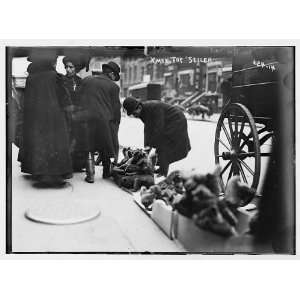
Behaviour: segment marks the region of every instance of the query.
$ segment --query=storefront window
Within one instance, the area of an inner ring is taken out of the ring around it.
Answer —
[[[187,74],[180,74],[179,81],[179,92],[181,95],[190,94],[193,90],[194,87],[192,86],[191,81],[191,76],[188,72]]]
[[[217,74],[215,73],[212,73],[208,74],[208,91],[212,92],[216,92],[217,84]]]
[[[174,78],[172,74],[165,76],[165,85],[164,83],[165,91],[165,96],[168,97],[173,97],[176,92],[174,84]]]

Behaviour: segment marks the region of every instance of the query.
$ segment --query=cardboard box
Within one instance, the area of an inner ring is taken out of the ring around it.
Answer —
[[[209,231],[200,229],[194,224],[193,220],[186,217],[182,215],[177,212],[174,212],[174,216],[173,229],[175,237],[182,245],[188,252],[195,252],[214,253],[218,252],[219,253],[224,252],[226,242],[227,238],[220,236]]]
[[[250,220],[255,213],[256,212],[248,212],[242,208],[239,208],[237,211],[237,215],[238,223],[236,227],[236,231],[241,235],[244,234],[249,231],[249,224]]]
[[[241,251],[242,247],[240,246],[234,251],[232,244],[236,244],[236,239],[240,240],[243,235],[248,231],[250,218],[253,214],[245,212],[242,209],[237,212],[238,223],[236,227],[236,230],[239,235],[238,237],[230,237],[230,238],[221,236],[207,230],[204,230],[195,225],[194,221],[182,215],[177,212],[173,212],[173,225],[172,231],[175,237],[182,245],[187,251],[192,252],[222,253],[235,252],[241,252],[245,251],[245,249],[250,249],[247,247]],[[245,241],[245,237],[241,240]]]
[[[151,217],[154,221],[164,232],[170,239],[173,239],[173,220],[174,216],[173,215],[174,213],[171,206],[166,204],[164,201],[160,200],[155,200],[152,206],[152,212]]]

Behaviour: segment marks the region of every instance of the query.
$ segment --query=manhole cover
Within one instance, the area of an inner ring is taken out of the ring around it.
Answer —
[[[43,202],[36,204],[35,207],[29,208],[25,213],[25,217],[31,221],[45,224],[60,225],[65,225],[76,224],[89,221],[95,219],[101,214],[100,209],[94,206],[89,206],[88,204],[76,203],[62,201],[62,203],[58,202],[55,203]]]

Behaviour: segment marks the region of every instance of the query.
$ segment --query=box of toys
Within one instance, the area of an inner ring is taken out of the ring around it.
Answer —
[[[194,172],[187,174],[180,171],[171,172],[166,179],[148,188],[142,187],[140,193],[140,201],[147,211],[151,211],[151,217],[163,230],[170,238],[176,238],[188,251],[203,252],[223,252],[226,241],[232,237],[236,237],[241,235],[248,231],[249,218],[252,217],[240,209],[252,200],[255,195],[255,191],[241,181],[238,176],[233,176],[228,183],[224,195],[220,196],[221,192],[219,182],[219,175],[220,169],[218,166],[214,172],[205,174],[201,174]]]
[[[175,211],[173,227],[174,237],[188,252],[218,252],[223,253],[226,241],[226,237],[217,234],[200,228],[196,226],[193,220],[186,217],[182,215]]]
[[[234,232],[230,233],[230,231],[226,232],[227,225],[222,224],[213,226],[211,229],[203,229],[196,224],[194,219],[188,218],[175,211],[173,214],[173,229],[172,227],[173,238],[177,240],[187,251],[192,252],[223,253],[232,251],[231,242],[236,243],[237,240],[243,236],[248,232],[249,226],[250,215],[242,211],[236,212],[237,223]]]

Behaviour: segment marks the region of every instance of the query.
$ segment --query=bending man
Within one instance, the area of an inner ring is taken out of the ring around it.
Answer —
[[[128,115],[132,115],[137,118],[140,118],[144,124],[144,143],[145,147],[151,147],[155,148],[158,156],[158,163],[160,167],[157,171],[160,175],[167,176],[169,168],[169,164],[182,159],[186,157],[191,148],[187,128],[187,121],[182,111],[178,108],[169,104],[158,101],[149,101],[141,102],[132,97],[129,97],[124,100],[123,106]]]

